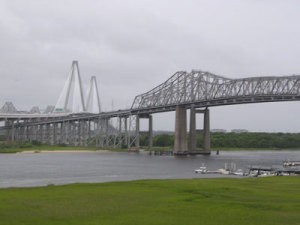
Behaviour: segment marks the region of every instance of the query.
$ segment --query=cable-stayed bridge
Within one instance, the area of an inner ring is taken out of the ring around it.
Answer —
[[[210,154],[209,107],[227,105],[267,102],[300,101],[300,75],[283,76],[255,77],[239,79],[232,79],[202,71],[195,71],[187,72],[181,71],[177,72],[166,81],[146,93],[136,96],[130,109],[107,112],[101,112],[100,101],[96,79],[92,77],[88,95],[86,101],[83,94],[80,75],[77,61],[73,61],[70,74],[57,103],[52,113],[44,114],[24,114],[0,113],[0,119],[5,120],[5,126],[1,129],[7,129],[7,138],[11,141],[37,140],[44,143],[53,144],[61,143],[71,145],[95,145],[101,147],[125,147],[139,149],[140,119],[148,119],[149,123],[148,130],[150,149],[152,145],[152,114],[169,111],[176,111],[174,153],[179,154]],[[196,113],[204,113],[204,124],[203,131],[204,139],[203,148],[200,152],[196,147]],[[189,110],[190,118],[189,143],[187,143],[187,110]]]

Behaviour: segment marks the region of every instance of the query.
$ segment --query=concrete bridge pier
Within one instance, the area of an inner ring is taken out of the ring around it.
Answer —
[[[128,117],[120,117],[122,116],[118,117],[118,133],[116,137],[116,143],[115,147],[123,148],[124,146],[128,146],[128,129],[127,125],[128,125],[127,121]]]
[[[106,120],[99,118],[97,120],[97,125],[96,138],[97,136],[96,141],[96,147],[98,147],[103,148],[105,144],[105,136],[106,132],[105,127],[105,121]]]
[[[140,115],[137,114],[136,117],[136,143],[135,147],[137,151],[138,150],[140,149]]]
[[[58,126],[57,128],[58,124],[57,123],[53,123],[52,126],[52,134],[51,143],[52,145],[56,145],[57,143],[57,134],[58,128],[57,130]]]
[[[74,146],[75,146],[76,138],[75,134],[76,132],[75,133],[76,126],[75,128],[75,123],[74,121],[70,121],[69,124],[68,133],[69,145]]]
[[[61,122],[59,128],[57,128],[59,133],[61,134],[59,136],[56,140],[59,145],[60,144],[66,144],[66,137],[65,128],[66,130],[65,126],[65,122]]]
[[[16,127],[15,132],[15,141],[19,142],[20,140],[20,127]]]
[[[141,114],[139,117],[143,119],[148,119],[148,129],[147,133],[148,137],[148,147],[150,151],[153,147],[153,118],[151,114]]]
[[[67,136],[69,132],[67,129],[68,129],[68,123],[66,120],[64,123],[63,121],[60,125],[60,131],[61,137],[60,135],[58,143],[61,144],[68,144],[68,136]]]
[[[182,106],[176,106],[176,115],[175,126],[174,155],[186,155],[191,154],[189,155],[200,154],[210,154],[210,134],[209,113],[209,109],[207,108],[203,110],[196,110],[192,107],[190,110],[190,122],[189,143],[187,147],[187,135],[186,108]],[[204,113],[203,140],[203,150],[197,150],[196,145],[196,113]]]
[[[52,143],[52,136],[53,136],[51,124],[49,123],[50,124],[46,124],[46,141],[45,139],[46,144],[51,145]]]
[[[5,122],[5,126],[11,126],[11,128],[6,131],[6,141],[10,143],[13,143],[15,138],[15,133],[14,120],[6,120]]]
[[[32,134],[31,133],[32,136],[32,140],[38,141],[37,140],[37,125],[33,125],[31,129],[32,131],[31,130]]]
[[[92,129],[92,123],[94,123],[90,120],[88,120],[87,123],[87,134],[86,139],[85,146],[88,146],[90,142]]]
[[[153,146],[153,119],[152,115],[149,115],[148,122],[148,128],[149,144],[149,149],[151,150]]]
[[[190,123],[189,140],[189,145],[188,145],[190,153],[191,152],[196,151],[196,112],[195,108],[192,107],[190,110]]]
[[[124,117],[124,145],[128,147],[129,147],[129,143],[128,138],[129,137],[128,132],[128,117]]]
[[[203,136],[203,149],[205,153],[209,154],[211,153],[210,150],[211,145],[210,134],[210,123],[209,114],[209,110],[207,107],[204,111],[204,126],[203,131],[204,129]]]
[[[189,153],[192,154],[210,154],[210,127],[209,110],[210,109],[206,108],[203,110],[196,110],[193,108],[191,108],[190,117],[190,122],[189,145]],[[199,152],[196,148],[196,114],[199,113],[203,113],[204,115],[203,128],[203,149],[200,151]]]
[[[187,137],[187,127],[186,112],[186,108],[182,106],[176,106],[176,110],[175,127],[174,154],[175,155],[186,155],[188,154]]]
[[[45,139],[46,133],[45,126],[47,125],[43,124],[41,125],[40,126],[40,142],[43,144],[45,144],[45,141],[46,137]],[[25,125],[25,131],[27,129]]]

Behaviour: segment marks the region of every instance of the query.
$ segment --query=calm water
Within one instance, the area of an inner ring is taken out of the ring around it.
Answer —
[[[223,168],[225,163],[235,162],[237,167],[245,169],[251,165],[262,165],[266,166],[277,165],[281,165],[284,160],[300,160],[300,151],[244,151],[240,152],[234,151],[230,152],[221,152],[217,156],[214,151],[211,156],[176,157],[170,156],[151,156],[144,152],[140,153],[87,152],[67,153],[28,153],[6,154],[0,154],[0,187],[14,187],[37,186],[42,186],[50,184],[62,184],[82,182],[100,182],[130,180],[143,179],[152,179],[193,178],[219,176],[221,175],[200,175],[192,172],[203,163],[211,170]]]

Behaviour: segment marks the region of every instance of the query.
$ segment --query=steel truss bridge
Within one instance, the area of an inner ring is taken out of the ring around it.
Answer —
[[[206,72],[200,71],[193,71],[189,72],[179,71],[163,83],[149,91],[140,95],[136,96],[130,109],[107,112],[103,112],[95,114],[89,113],[44,115],[17,115],[0,114],[0,120],[5,120],[5,126],[0,129],[6,129],[8,141],[17,141],[36,140],[43,143],[54,144],[81,145],[85,146],[90,145],[95,145],[99,147],[123,147],[139,149],[140,145],[139,141],[140,131],[140,119],[144,118],[149,120],[148,132],[149,138],[149,147],[152,148],[152,114],[169,111],[175,111],[176,115],[175,126],[175,134],[174,153],[181,154],[196,154],[201,153],[206,154],[210,154],[209,107],[227,105],[268,102],[293,101],[300,101],[300,75],[283,76],[255,77],[239,79],[232,79]],[[204,141],[202,150],[197,150],[196,145],[196,113],[204,113],[204,127],[203,129]],[[189,108],[190,120],[189,143],[187,143],[187,124],[186,113]],[[111,121],[116,120],[115,124]]]

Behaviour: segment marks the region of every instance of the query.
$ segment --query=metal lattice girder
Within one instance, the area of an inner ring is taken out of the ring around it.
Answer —
[[[118,129],[115,129],[117,128],[113,126],[113,121],[110,121],[111,118],[107,117],[99,117],[98,121],[97,122],[97,126],[95,134],[96,138],[96,145],[100,147],[116,147],[118,144],[118,135],[119,137]]]
[[[193,71],[189,73],[185,72],[178,72],[165,82],[146,93],[136,96],[131,108],[135,110],[164,107],[175,105],[189,105],[194,104],[199,107],[204,106],[208,106],[257,102],[297,100],[300,100],[300,76],[298,75],[275,77],[258,77],[239,79],[230,79],[207,72],[199,71]]]

